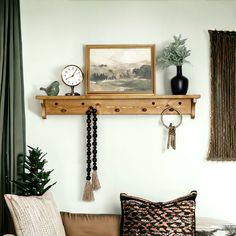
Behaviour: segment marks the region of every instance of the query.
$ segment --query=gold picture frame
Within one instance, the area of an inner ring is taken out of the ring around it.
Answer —
[[[156,72],[155,67],[155,44],[144,44],[126,45],[122,44],[120,45],[86,45],[85,67],[86,73],[86,86],[85,91],[86,95],[94,94],[123,95],[131,94],[136,95],[155,95],[156,87],[155,76]]]

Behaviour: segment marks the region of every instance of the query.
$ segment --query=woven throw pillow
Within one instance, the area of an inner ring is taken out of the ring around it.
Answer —
[[[51,193],[48,190],[44,195],[40,196],[20,196],[9,194],[5,194],[4,197],[14,222],[15,229],[17,236],[65,236],[65,233],[60,214],[55,204]]]
[[[197,191],[193,191],[188,195],[184,196],[171,201],[165,202],[153,202],[140,198],[127,195],[123,193],[120,195],[122,215],[121,220],[121,236],[195,236],[195,199],[197,195]]]

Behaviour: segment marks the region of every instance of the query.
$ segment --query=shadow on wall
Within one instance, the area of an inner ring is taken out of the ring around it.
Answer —
[[[166,94],[172,94],[171,88],[170,85],[170,81],[171,79],[169,73],[168,74],[167,70],[164,70],[163,76],[164,84],[163,82],[164,88],[165,95]]]
[[[36,100],[35,96],[40,93],[35,91],[39,91],[39,88],[36,88],[36,85],[33,90],[30,95],[29,95],[27,99],[28,109],[35,114],[38,114],[36,115],[41,116],[41,106],[38,100]]]

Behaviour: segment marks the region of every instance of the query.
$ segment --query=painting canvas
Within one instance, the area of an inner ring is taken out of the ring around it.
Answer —
[[[87,81],[86,86],[86,93],[89,94],[154,94],[155,88],[155,45],[86,45],[86,77]]]

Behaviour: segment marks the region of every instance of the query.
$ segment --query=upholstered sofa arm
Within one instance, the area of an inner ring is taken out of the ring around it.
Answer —
[[[62,219],[64,226],[66,234],[66,236],[105,236],[103,235],[110,236],[119,236],[120,234],[120,215],[110,214],[83,214],[75,213],[61,212]]]

